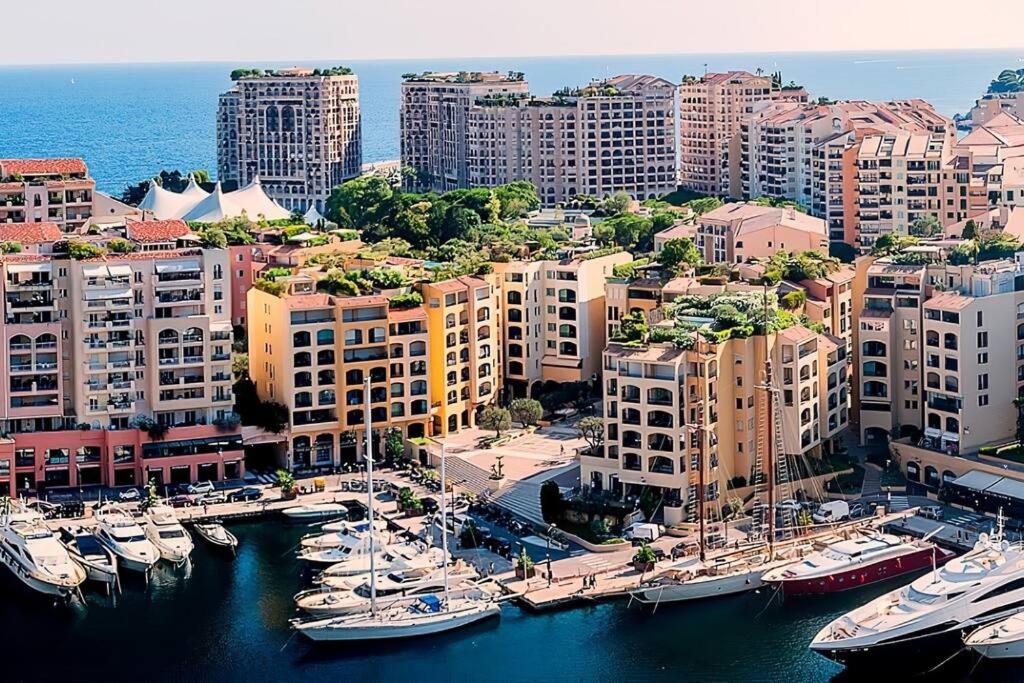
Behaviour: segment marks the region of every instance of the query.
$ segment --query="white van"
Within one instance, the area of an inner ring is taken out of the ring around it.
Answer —
[[[850,508],[848,502],[841,500],[823,503],[812,516],[813,521],[819,524],[834,523],[850,518]]]
[[[624,535],[626,539],[648,543],[652,542],[661,536],[664,530],[662,526],[651,523],[634,523],[625,530]]]

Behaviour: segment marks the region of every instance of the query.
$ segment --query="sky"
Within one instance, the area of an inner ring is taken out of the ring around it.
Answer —
[[[265,61],[588,55],[891,50],[902,49],[1024,48],[1024,3],[1012,0],[790,0],[781,3],[762,0],[424,0],[181,0],[166,2],[142,0],[46,0],[44,8],[23,0],[3,1],[2,22],[15,30],[3,31],[0,64],[105,63],[260,60]]]

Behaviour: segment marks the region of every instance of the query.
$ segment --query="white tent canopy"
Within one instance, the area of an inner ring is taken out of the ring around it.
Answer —
[[[317,210],[315,204],[311,204],[309,208],[303,217],[304,222],[308,225],[316,227],[322,223],[326,223],[327,219]]]
[[[181,193],[171,192],[152,182],[148,191],[139,208],[152,214],[158,220],[182,219],[186,221],[213,222],[245,215],[252,220],[263,218],[269,220],[286,219],[291,213],[276,203],[267,195],[258,179],[254,179],[248,186],[234,192],[225,193],[218,182],[213,193],[207,193],[190,177],[188,187]]]

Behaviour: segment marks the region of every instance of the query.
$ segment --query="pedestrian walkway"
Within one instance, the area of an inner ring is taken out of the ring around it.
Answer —
[[[447,479],[460,489],[467,490],[483,499],[495,504],[528,521],[538,525],[545,525],[540,507],[540,489],[542,482],[536,479],[510,482],[499,488],[496,481],[490,478],[490,473],[458,456],[448,456],[446,460]]]
[[[902,496],[894,495],[890,497],[887,512],[902,512],[908,510],[911,506],[908,497],[904,495]]]
[[[880,493],[882,492],[881,479],[881,470],[878,466],[871,463],[865,463],[864,468],[864,477],[862,486],[861,495],[865,496]]]

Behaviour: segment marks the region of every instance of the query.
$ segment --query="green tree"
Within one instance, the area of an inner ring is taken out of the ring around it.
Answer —
[[[917,219],[910,224],[908,232],[911,236],[927,238],[935,236],[941,233],[942,229],[940,222],[934,215],[927,215],[927,216]]]
[[[602,208],[607,215],[614,216],[620,215],[627,211],[632,201],[632,197],[628,193],[620,191],[606,198],[602,203]]]
[[[675,238],[667,241],[658,255],[658,259],[662,266],[671,270],[675,270],[683,265],[692,267],[704,262],[699,250],[689,238]]]
[[[584,439],[588,445],[588,452],[596,454],[603,444],[604,438],[604,422],[602,418],[591,416],[583,418],[577,422],[577,432],[579,437]]]
[[[384,447],[385,458],[392,464],[402,459],[405,454],[405,446],[401,430],[397,428],[392,428],[387,431],[385,438]]]
[[[830,242],[829,247],[829,255],[843,263],[852,263],[858,255],[856,248],[844,242]]]
[[[649,334],[649,330],[647,322],[643,312],[639,311],[635,311],[624,315],[620,318],[619,325],[619,330],[620,334],[626,341],[637,342],[642,342],[646,340]]]
[[[592,236],[601,245],[605,246],[614,244],[615,240],[615,230],[613,225],[608,225],[607,221],[596,223],[592,228]]]
[[[558,522],[562,519],[562,515],[565,508],[565,502],[559,486],[554,480],[549,479],[540,487],[540,503],[543,520],[549,524]]]
[[[979,236],[977,224],[973,219],[968,219],[965,224],[961,236],[962,238],[971,240],[975,239]]]
[[[888,256],[898,253],[907,247],[915,245],[919,243],[918,237],[900,235],[893,233],[887,233],[876,239],[872,246],[871,255],[876,256]]]
[[[789,292],[782,297],[779,304],[785,309],[791,311],[797,310],[805,304],[806,300],[806,290],[801,289]]]
[[[334,187],[326,203],[326,218],[342,227],[362,228],[384,218],[382,214],[394,194],[393,188],[385,178],[373,174],[353,179]]]
[[[139,247],[138,245],[125,239],[119,238],[114,238],[107,243],[107,247],[111,252],[119,254],[125,254],[138,251]]]
[[[500,437],[503,431],[510,429],[512,425],[512,417],[507,409],[494,406],[488,406],[482,413],[478,422],[479,426],[485,429],[495,430],[497,437]]]
[[[77,260],[81,260],[100,257],[105,254],[106,250],[97,245],[77,240],[70,240],[67,244],[67,252],[70,259]]]
[[[601,224],[613,230],[615,244],[627,249],[637,248],[641,251],[650,251],[642,247],[651,244],[653,236],[652,224],[650,219],[632,214],[624,214],[605,221]]]
[[[494,187],[494,194],[500,204],[500,217],[504,219],[517,218],[540,208],[540,201],[535,186],[527,181],[519,181]]]
[[[211,227],[198,233],[204,247],[209,248],[222,249],[228,247],[228,238],[225,232],[221,229],[215,227]]]
[[[509,411],[512,419],[525,426],[530,425],[536,425],[542,416],[543,408],[539,401],[527,398],[519,398],[512,401],[509,407]]]
[[[724,204],[720,199],[713,197],[704,197],[700,198],[694,199],[687,203],[687,206],[698,216],[702,215],[720,207]]]

